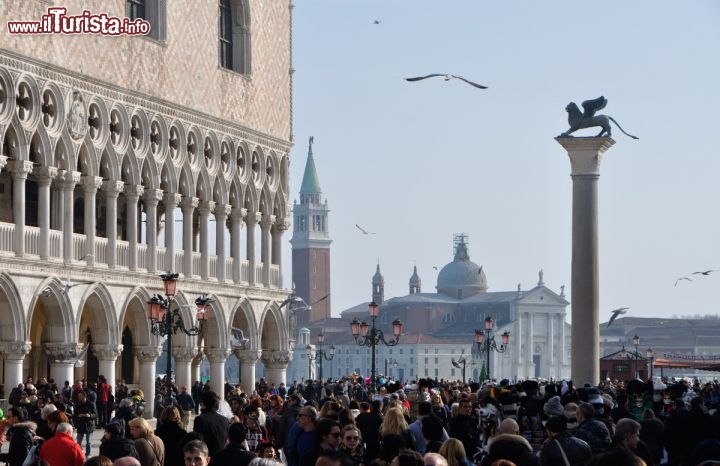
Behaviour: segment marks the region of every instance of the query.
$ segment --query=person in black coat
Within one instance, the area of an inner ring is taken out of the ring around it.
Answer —
[[[187,432],[181,427],[181,416],[179,410],[174,406],[165,406],[162,411],[159,418],[160,427],[156,428],[154,434],[161,439],[165,448],[164,466],[184,466],[185,462],[183,455],[183,448]]]
[[[367,402],[360,403],[361,413],[355,419],[356,425],[360,430],[366,445],[366,457],[369,465],[379,455],[380,433],[380,426],[382,425],[383,419],[381,412],[383,404],[382,400],[374,400],[372,403],[372,410],[368,411],[369,406]]]
[[[203,441],[207,444],[211,459],[224,446],[226,442],[229,424],[228,419],[218,413],[219,400],[214,391],[206,391],[201,394],[200,405],[201,403],[202,413],[194,419],[193,427],[193,431],[202,435]]]
[[[124,428],[118,423],[110,422],[105,428],[99,449],[99,454],[107,457],[114,461],[119,458],[128,456],[139,459],[139,456],[134,441],[129,438],[124,437]]]
[[[212,457],[211,461],[213,466],[247,466],[249,462],[257,456],[256,453],[248,451],[245,447],[245,440],[247,433],[246,427],[241,423],[232,423],[228,430],[228,439],[229,443],[221,450],[217,454]]]
[[[9,442],[9,448],[7,453],[0,454],[0,461],[7,463],[8,466],[22,466],[28,452],[32,446],[33,438],[36,428],[36,424],[27,420],[28,415],[26,410],[21,407],[14,407],[7,410],[6,417],[10,427],[5,434]]]

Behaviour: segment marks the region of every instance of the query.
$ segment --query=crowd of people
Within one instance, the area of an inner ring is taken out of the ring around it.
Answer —
[[[606,381],[597,386],[575,387],[572,382],[503,381],[480,384],[425,379],[406,384],[378,380],[375,385],[353,375],[339,380],[313,380],[277,386],[260,378],[251,394],[227,383],[217,395],[209,382],[177,387],[158,378],[153,406],[157,421],[154,429],[144,416],[145,402],[142,391],[129,389],[120,379],[113,388],[102,375],[93,384],[80,381],[58,387],[51,379],[29,380],[13,388],[8,398],[10,407],[0,418],[0,441],[7,443],[7,451],[0,454],[0,461],[12,466],[109,466],[179,466],[183,465],[244,466],[622,466],[648,465],[693,466],[720,463],[720,384],[679,380],[673,383],[631,381],[627,383]],[[94,430],[103,429],[98,456],[90,457]]]

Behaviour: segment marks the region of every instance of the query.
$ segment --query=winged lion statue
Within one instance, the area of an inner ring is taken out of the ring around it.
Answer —
[[[565,108],[568,113],[568,121],[570,128],[558,137],[572,137],[570,134],[580,129],[592,127],[601,127],[602,129],[596,137],[611,136],[611,129],[610,120],[626,135],[634,139],[640,139],[624,131],[618,122],[610,116],[601,114],[596,116],[596,112],[604,108],[607,104],[607,100],[603,95],[598,98],[582,102],[583,112],[580,111],[577,105],[573,102],[569,103]]]

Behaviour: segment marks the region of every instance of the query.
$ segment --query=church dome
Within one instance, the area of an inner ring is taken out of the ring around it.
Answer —
[[[467,248],[467,244],[462,234],[458,240],[456,240],[455,254],[454,261],[446,265],[441,269],[438,275],[436,288],[438,292],[457,299],[463,299],[481,292],[487,291],[487,280],[484,272],[480,266],[470,260]]]

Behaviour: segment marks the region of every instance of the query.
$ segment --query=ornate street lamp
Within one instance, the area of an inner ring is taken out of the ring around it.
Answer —
[[[330,361],[334,358],[335,353],[336,349],[334,345],[331,345],[329,352],[322,349],[322,345],[325,339],[325,335],[321,332],[318,336],[318,347],[320,348],[315,351],[314,357],[312,353],[312,348],[309,344],[306,348],[309,363],[317,360],[319,363],[319,378],[322,382],[323,378],[323,368],[322,370],[323,359]]]
[[[654,351],[650,348],[649,347],[646,351],[646,357],[649,361],[649,370],[650,380],[652,380],[653,376],[653,371]]]
[[[475,331],[477,348],[480,353],[486,352],[487,356],[486,363],[488,380],[492,380],[490,369],[490,355],[492,351],[503,353],[507,350],[508,346],[510,333],[506,330],[501,336],[501,344],[498,346],[492,333],[494,328],[494,321],[489,315],[484,322],[484,329],[476,329]]]
[[[635,347],[635,379],[639,379],[638,364],[638,355],[639,357],[638,349],[640,342],[640,337],[636,334],[633,338],[633,344]]]
[[[388,346],[394,346],[398,344],[403,325],[401,321],[396,318],[392,323],[392,330],[394,339],[387,341],[382,331],[376,328],[375,322],[379,312],[379,305],[373,301],[369,305],[369,311],[371,318],[371,326],[365,321],[359,322],[356,317],[350,324],[351,328],[351,332],[358,345],[371,348],[371,371],[372,389],[375,390],[376,386],[376,372],[375,357],[376,347],[379,343]]]
[[[172,335],[180,331],[189,336],[200,335],[202,327],[209,316],[209,310],[207,306],[215,300],[204,295],[196,298],[195,303],[197,310],[189,327],[183,321],[179,306],[172,308],[176,291],[177,273],[168,272],[159,276],[163,281],[165,298],[159,294],[153,295],[148,302],[148,318],[150,322],[150,330],[153,335],[163,337],[167,336],[167,353],[166,380],[166,404],[170,406],[172,395]]]
[[[383,373],[385,377],[388,377],[388,364],[390,364],[392,368],[396,368],[398,367],[398,363],[395,359],[389,358],[391,359],[385,358],[384,363],[384,373]]]
[[[452,365],[456,368],[462,368],[462,379],[464,384],[466,381],[466,370],[467,358],[466,356],[456,360],[453,357],[451,360]]]

